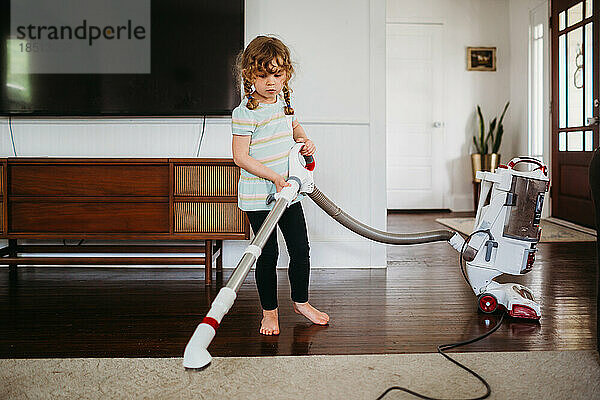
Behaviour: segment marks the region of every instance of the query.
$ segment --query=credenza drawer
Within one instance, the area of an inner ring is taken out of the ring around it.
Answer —
[[[36,201],[17,201],[9,203],[9,231],[16,233],[150,233],[169,232],[169,202],[88,202],[60,203],[53,201],[34,200]]]
[[[103,164],[93,165],[69,164],[49,164],[43,165],[15,164],[9,166],[9,194],[13,196],[169,196],[169,165],[143,165]]]
[[[237,185],[240,175],[240,171],[238,167],[234,165],[175,165],[174,170],[174,179],[175,183],[174,194],[176,196],[237,196]]]
[[[174,202],[174,232],[179,233],[206,233],[210,232],[219,233],[245,233],[245,214],[238,208],[237,203],[214,202]]]

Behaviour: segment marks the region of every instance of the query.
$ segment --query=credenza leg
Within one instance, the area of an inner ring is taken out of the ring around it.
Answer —
[[[223,240],[217,240],[216,243],[216,249],[218,252],[218,256],[216,259],[216,278],[217,286],[222,286],[223,278],[222,262],[223,258]]]
[[[213,248],[212,250],[213,241],[211,240],[205,240],[205,285],[210,285],[212,282],[212,256]]]
[[[9,253],[9,257],[14,258],[18,257],[17,256],[17,239],[9,239],[8,241]],[[12,264],[9,264],[9,272],[16,272],[18,264],[14,263],[10,263]]]

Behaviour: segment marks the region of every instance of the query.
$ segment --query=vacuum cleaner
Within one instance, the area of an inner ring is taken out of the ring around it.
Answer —
[[[316,160],[311,156],[301,156],[300,151],[304,144],[298,143],[290,149],[288,186],[267,198],[267,204],[275,201],[273,208],[247,248],[225,286],[221,289],[211,305],[210,310],[195,330],[184,351],[183,366],[189,369],[202,369],[210,364],[212,358],[207,350],[223,317],[232,307],[239,289],[285,210],[299,193],[305,193],[324,211],[342,225],[363,237],[386,244],[403,245],[446,241],[460,253],[460,266],[464,277],[478,297],[479,310],[489,314],[501,308],[506,309],[512,317],[540,319],[540,307],[527,287],[516,284],[499,284],[492,279],[504,273],[519,275],[531,271],[541,231],[539,225],[544,196],[549,186],[547,167],[536,159],[525,157],[515,158],[506,165],[501,165],[496,172],[477,172],[477,177],[482,181],[478,207],[473,232],[465,240],[459,233],[449,230],[440,230],[411,234],[385,232],[366,225],[347,214],[326,197],[314,184],[313,175]],[[513,168],[520,163],[533,163],[536,168],[531,171],[519,171]],[[491,201],[486,202],[489,193]]]

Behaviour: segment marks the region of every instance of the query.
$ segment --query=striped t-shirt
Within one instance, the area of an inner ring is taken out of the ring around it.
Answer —
[[[284,109],[285,103],[279,96],[274,104],[260,103],[256,110],[250,110],[246,107],[247,99],[243,99],[240,105],[232,111],[232,135],[238,135],[251,136],[249,151],[250,156],[284,177],[288,178],[288,153],[295,143],[293,136],[292,121],[296,120],[296,115],[284,115]],[[238,207],[244,211],[269,210],[273,208],[274,202],[269,205],[266,204],[266,199],[269,194],[276,193],[276,185],[269,180],[256,176],[242,168],[238,185]],[[300,201],[303,196],[299,195],[291,204]]]

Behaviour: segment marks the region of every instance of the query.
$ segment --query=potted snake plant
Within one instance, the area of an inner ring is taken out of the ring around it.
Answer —
[[[500,156],[499,151],[504,131],[502,122],[510,102],[507,102],[499,119],[495,118],[490,122],[487,134],[485,128],[485,122],[479,105],[477,105],[478,125],[478,131],[473,137],[473,142],[475,149],[475,153],[471,153],[473,183],[481,181],[476,178],[476,171],[494,171],[500,163]]]

